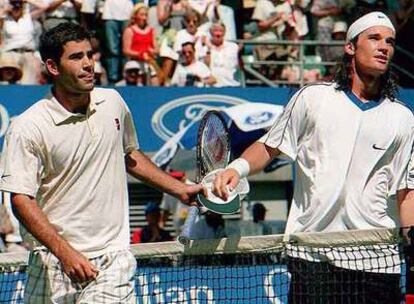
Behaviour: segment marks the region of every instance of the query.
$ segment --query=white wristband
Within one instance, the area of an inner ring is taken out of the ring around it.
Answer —
[[[248,176],[250,171],[250,166],[248,162],[248,161],[243,158],[237,158],[226,167],[226,169],[231,168],[237,171],[240,176],[240,178],[244,178]]]

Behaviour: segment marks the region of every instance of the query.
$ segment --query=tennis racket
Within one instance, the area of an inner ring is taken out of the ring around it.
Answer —
[[[209,111],[202,117],[198,131],[196,151],[197,169],[198,169],[197,178],[197,182],[201,182],[208,173],[226,167],[230,159],[231,149],[229,132],[224,119],[218,111],[212,110]],[[200,212],[200,208],[195,206],[190,207],[188,215],[181,234],[178,238],[179,242],[185,245],[189,243],[192,232],[192,228]]]

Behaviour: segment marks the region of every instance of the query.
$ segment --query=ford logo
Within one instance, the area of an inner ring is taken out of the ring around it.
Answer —
[[[220,110],[224,108],[248,102],[248,100],[243,99],[226,95],[210,94],[201,94],[197,95],[187,96],[172,100],[161,106],[153,115],[151,120],[151,124],[154,131],[159,137],[166,141],[176,133],[194,121],[198,121],[208,110]]]
[[[269,112],[261,112],[253,115],[247,116],[244,122],[244,123],[250,125],[259,125],[264,123],[272,119],[274,115],[273,113]]]

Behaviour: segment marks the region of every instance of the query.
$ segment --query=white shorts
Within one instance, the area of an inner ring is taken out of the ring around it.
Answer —
[[[136,269],[136,261],[132,253],[128,250],[113,252],[91,259],[91,263],[96,266],[99,271],[97,278],[94,281],[83,284],[73,283],[63,271],[60,262],[51,252],[38,250],[30,253],[29,263],[28,278],[25,289],[24,302],[34,304],[89,303],[132,303],[136,304],[136,296],[134,290],[134,276]]]

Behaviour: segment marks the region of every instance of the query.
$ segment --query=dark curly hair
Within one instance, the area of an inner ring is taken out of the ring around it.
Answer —
[[[345,53],[342,58],[341,62],[338,62],[335,74],[333,79],[336,84],[336,89],[339,90],[347,91],[351,90],[352,79],[351,72],[351,65],[352,57]],[[386,73],[382,74],[380,78],[380,97],[386,97],[393,101],[397,98],[398,90],[397,79],[390,66]],[[358,36],[350,42],[356,45]]]
[[[88,31],[79,25],[71,22],[62,23],[43,33],[40,39],[40,44],[39,49],[43,63],[48,59],[51,59],[58,64],[63,53],[63,49],[65,44],[71,41],[76,41],[91,40],[92,36]]]

